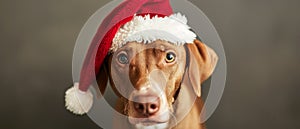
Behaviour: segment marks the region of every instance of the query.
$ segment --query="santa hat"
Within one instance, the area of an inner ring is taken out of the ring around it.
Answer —
[[[127,43],[127,42],[136,41],[140,43],[149,43],[159,39],[167,41],[179,45],[186,43],[192,43],[196,36],[190,29],[190,28],[187,24],[187,20],[185,16],[181,15],[180,13],[174,14],[170,5],[169,0],[126,0],[118,6],[103,20],[96,33],[91,43],[83,64],[80,75],[80,80],[74,84],[74,86],[67,90],[65,95],[66,107],[67,109],[76,114],[83,114],[88,112],[92,106],[93,102],[93,96],[89,89],[89,88],[99,71],[104,59],[109,52],[113,52]]]

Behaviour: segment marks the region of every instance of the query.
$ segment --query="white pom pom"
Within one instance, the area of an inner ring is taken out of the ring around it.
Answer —
[[[86,113],[91,109],[93,102],[93,96],[91,92],[89,90],[85,92],[79,90],[79,84],[77,83],[75,83],[74,86],[67,90],[65,94],[65,104],[66,108],[75,114],[82,115]]]

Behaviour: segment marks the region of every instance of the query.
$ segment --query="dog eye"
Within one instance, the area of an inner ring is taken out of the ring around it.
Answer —
[[[167,63],[171,63],[175,61],[176,56],[173,52],[169,52],[166,54],[166,58],[165,59]]]
[[[126,54],[124,53],[122,53],[118,55],[118,61],[122,64],[127,64],[128,62],[128,58]]]

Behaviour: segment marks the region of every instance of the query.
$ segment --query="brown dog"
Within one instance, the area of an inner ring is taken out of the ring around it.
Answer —
[[[173,128],[180,129],[204,129],[203,125],[199,123],[200,121],[200,114],[202,106],[201,98],[201,83],[211,76],[217,63],[218,58],[215,52],[200,41],[196,39],[194,42],[179,46],[160,40],[155,40],[157,41],[148,44],[144,44],[135,42],[130,42],[112,54],[107,56],[105,65],[102,65],[98,78],[98,84],[101,92],[104,92],[108,79],[114,91],[119,97],[115,108],[118,112],[128,116],[128,120],[118,120],[115,128],[170,128],[172,122],[173,124]],[[183,118],[179,121],[178,121],[179,117]]]

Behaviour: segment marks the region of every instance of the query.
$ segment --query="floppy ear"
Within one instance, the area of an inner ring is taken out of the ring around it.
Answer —
[[[109,73],[108,75],[107,62],[108,64],[107,59],[108,58],[107,56],[104,60],[103,64],[102,64],[100,69],[97,75],[97,81],[98,87],[100,91],[101,94],[103,95],[107,86],[108,79]]]
[[[187,63],[188,67],[186,72],[188,75],[189,80],[197,96],[200,97],[201,95],[201,83],[203,82],[210,77],[214,70],[216,66],[218,59],[218,57],[214,51],[215,50],[213,50],[198,40],[194,40],[194,43],[192,44],[186,44],[187,54]]]

